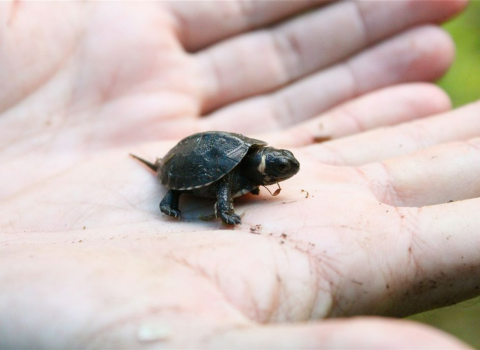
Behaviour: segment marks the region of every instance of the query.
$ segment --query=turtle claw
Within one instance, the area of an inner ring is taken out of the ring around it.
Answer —
[[[179,218],[181,214],[180,210],[173,209],[167,206],[161,206],[160,209],[163,213],[172,217]]]
[[[233,214],[230,215],[226,214],[220,214],[220,216],[223,222],[228,225],[232,225],[241,224],[241,219],[239,215]]]

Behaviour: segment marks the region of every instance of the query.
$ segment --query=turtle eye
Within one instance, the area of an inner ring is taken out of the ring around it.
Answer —
[[[282,159],[281,161],[276,164],[276,168],[278,172],[283,174],[287,173],[291,170],[291,166],[290,162],[287,161]]]

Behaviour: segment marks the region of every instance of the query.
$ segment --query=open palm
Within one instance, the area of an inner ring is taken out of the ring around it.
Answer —
[[[423,334],[423,341],[448,345],[447,340],[414,326],[375,320],[333,321],[301,326],[260,324],[353,315],[404,315],[473,296],[479,283],[471,278],[477,266],[474,236],[462,243],[461,237],[479,225],[472,221],[476,200],[421,208],[417,207],[475,197],[480,192],[472,159],[478,156],[476,141],[425,148],[449,141],[463,141],[479,135],[475,106],[379,131],[378,126],[397,124],[446,111],[450,106],[442,92],[424,83],[377,89],[404,82],[436,79],[449,66],[452,45],[437,27],[409,27],[446,19],[464,4],[427,2],[370,5],[348,2],[331,5],[292,19],[287,18],[316,4],[308,2],[240,4],[203,2],[196,6],[170,2],[161,4],[11,5],[7,12],[2,71],[5,92],[0,96],[2,141],[2,196],[0,230],[2,258],[1,340],[3,346],[129,347],[147,344],[190,347],[261,346],[311,347],[344,344],[384,345],[393,340],[416,345],[414,334]],[[243,215],[243,225],[230,230],[217,221],[203,222],[198,217],[213,212],[213,202],[183,197],[181,222],[159,214],[158,204],[164,192],[151,173],[127,156],[132,151],[149,158],[162,155],[182,136],[209,128],[261,134],[274,144],[290,146],[301,164],[301,172],[286,183],[280,196],[245,197],[236,201],[237,212]],[[370,129],[375,130],[313,146],[314,139],[332,139]],[[447,186],[461,174],[463,183],[457,188]],[[252,29],[286,19],[272,28],[257,30]],[[33,44],[29,36],[33,33],[44,39]],[[417,150],[416,154],[374,163]],[[425,130],[421,138],[413,130]],[[26,337],[17,337],[19,328]]]

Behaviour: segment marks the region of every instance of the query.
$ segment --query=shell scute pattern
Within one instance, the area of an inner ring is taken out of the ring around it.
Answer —
[[[212,132],[192,135],[184,139],[166,154],[165,161],[160,162],[160,170],[158,174],[161,183],[172,189],[179,190],[188,190],[207,186],[218,180],[231,171],[235,166],[239,164],[252,145],[262,146],[267,144],[265,142],[249,138],[242,135],[222,132]]]

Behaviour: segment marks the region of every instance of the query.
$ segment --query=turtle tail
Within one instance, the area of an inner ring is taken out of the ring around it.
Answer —
[[[137,156],[132,154],[128,154],[132,157],[136,159],[141,162],[147,166],[152,170],[155,172],[157,172],[158,168],[158,160],[156,163],[152,163]]]

